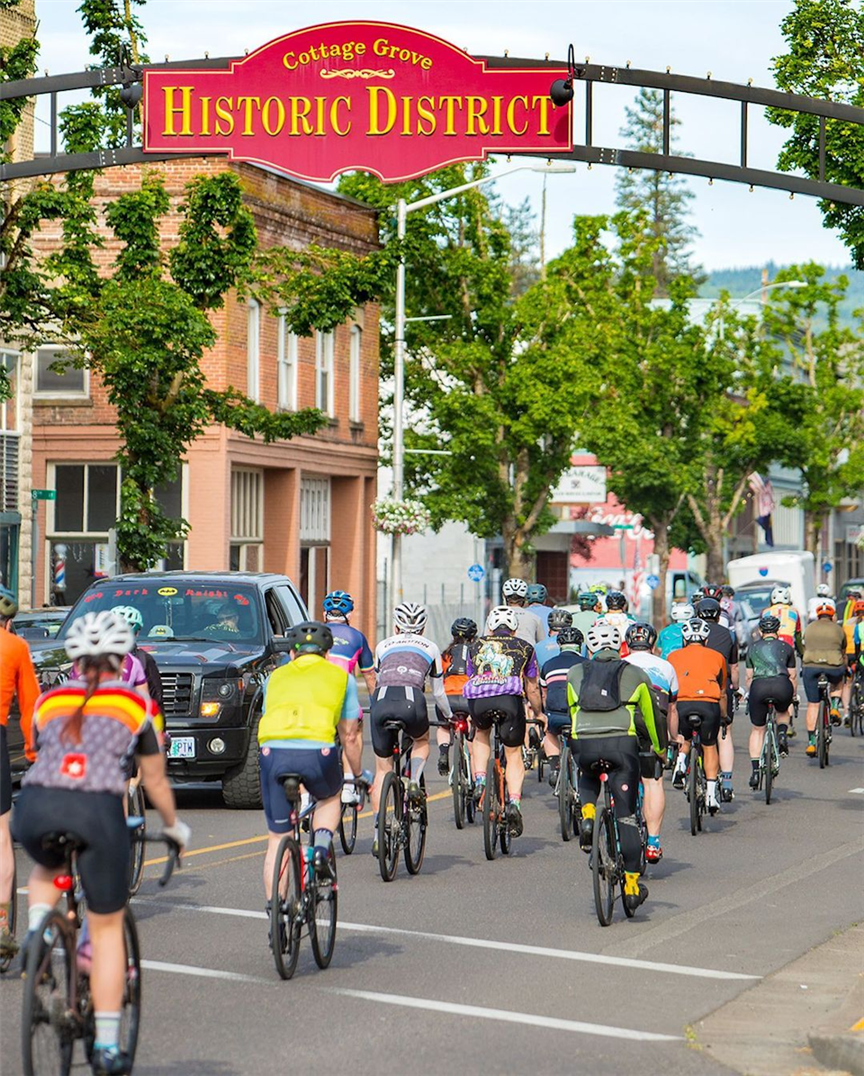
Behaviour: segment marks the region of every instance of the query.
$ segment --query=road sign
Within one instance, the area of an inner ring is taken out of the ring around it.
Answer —
[[[649,588],[653,590],[659,586],[660,580],[658,576],[654,574],[649,574],[646,578],[646,582]]]
[[[623,531],[634,530],[635,528],[634,524],[630,523],[623,523],[621,524],[613,524],[613,529],[617,531]]]
[[[482,565],[475,563],[468,568],[467,572],[469,579],[475,582],[479,582],[482,581],[485,575],[485,571]]]
[[[832,569],[832,563],[826,560],[822,565],[822,569],[825,574],[831,573]]]
[[[56,500],[56,490],[52,489],[33,489],[31,492],[31,496],[32,500]]]

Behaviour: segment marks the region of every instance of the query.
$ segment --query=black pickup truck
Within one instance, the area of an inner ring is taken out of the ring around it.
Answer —
[[[244,572],[207,572],[175,571],[126,574],[92,583],[72,609],[52,644],[34,654],[34,664],[43,688],[65,678],[71,665],[62,646],[70,624],[84,613],[134,605],[144,618],[137,645],[153,654],[162,678],[165,722],[171,738],[168,757],[169,776],[175,784],[221,781],[224,802],[231,808],[260,808],[256,729],[261,712],[263,682],[282,657],[276,647],[290,626],[308,618],[307,609],[290,579],[281,575]],[[10,755],[22,756],[18,723],[10,724]]]

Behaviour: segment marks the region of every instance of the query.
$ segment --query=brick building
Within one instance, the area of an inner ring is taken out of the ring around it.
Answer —
[[[159,494],[171,515],[182,515],[192,525],[188,539],[171,550],[165,567],[264,570],[289,574],[315,614],[328,587],[348,589],[358,602],[358,626],[374,633],[375,539],[369,508],[375,497],[378,425],[378,308],[370,303],[334,332],[299,339],[287,331],[284,321],[253,301],[241,302],[232,294],[213,318],[220,339],[203,364],[210,384],[218,389],[234,386],[271,409],[293,410],[316,405],[329,414],[329,424],[318,435],[268,445],[221,428],[212,428],[190,447],[179,482]],[[56,490],[56,499],[42,510],[37,558],[36,602],[70,603],[94,577],[111,570],[110,531],[119,507],[118,438],[103,387],[84,370],[52,371],[60,348],[39,348],[33,358],[33,486]],[[148,165],[163,176],[173,207],[165,221],[163,239],[169,247],[180,220],[176,210],[186,183],[197,174],[232,170],[240,179],[263,246],[284,245],[300,249],[313,242],[364,253],[379,243],[375,211],[322,189],[283,177],[263,167],[211,158]],[[96,200],[101,220],[105,204],[141,183],[141,167],[108,169],[97,179]],[[38,241],[44,251],[56,243],[59,232],[47,223]],[[110,240],[98,256],[109,262],[117,251]],[[65,566],[65,589],[58,585]]]

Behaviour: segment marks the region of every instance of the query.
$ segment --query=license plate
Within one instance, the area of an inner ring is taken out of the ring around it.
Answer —
[[[168,753],[168,758],[193,759],[196,757],[196,742],[194,737],[180,737],[172,736],[171,742]]]

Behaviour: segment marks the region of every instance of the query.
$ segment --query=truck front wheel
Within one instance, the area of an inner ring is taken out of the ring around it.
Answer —
[[[232,809],[262,809],[262,803],[259,772],[257,732],[261,714],[256,713],[251,725],[250,734],[244,761],[226,772],[222,781],[222,792],[225,805]]]

